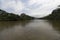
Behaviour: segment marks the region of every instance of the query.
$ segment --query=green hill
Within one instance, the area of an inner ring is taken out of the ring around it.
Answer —
[[[51,14],[43,18],[40,19],[44,19],[55,20],[60,20],[60,8],[56,8],[58,9],[53,10]]]
[[[23,13],[20,15],[20,19],[23,20],[30,20],[35,18],[33,17],[32,17],[28,15],[27,15],[24,13]]]
[[[23,20],[30,20],[35,18],[30,16],[29,16],[23,13],[20,15],[21,16],[11,13],[9,13],[5,11],[0,9],[0,20],[3,21],[12,21]]]

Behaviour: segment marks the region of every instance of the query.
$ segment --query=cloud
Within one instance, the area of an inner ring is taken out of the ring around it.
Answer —
[[[42,17],[48,15],[49,13],[50,15],[52,11],[60,4],[60,0],[30,0],[29,3],[30,7],[28,8],[31,10],[29,10],[31,14],[30,15],[37,17]],[[34,6],[33,7],[33,5],[34,5]],[[32,8],[31,9],[31,7],[32,7]],[[35,7],[36,7],[36,8],[35,9]],[[37,16],[37,15],[38,15],[39,16]]]
[[[12,10],[14,13],[18,13],[18,11],[21,11],[24,7],[24,5],[21,1],[17,0],[18,1],[12,0],[1,0],[1,9],[3,9],[7,11],[8,11],[12,9]],[[9,10],[6,10],[7,9]],[[15,11],[13,11],[13,10],[14,10]],[[10,12],[11,12],[12,11],[10,11]]]
[[[60,5],[60,0],[0,0],[0,9],[3,9],[9,12],[13,12],[14,13],[19,14],[23,12],[29,15],[36,17],[41,17],[45,16],[49,14],[56,8],[57,8],[58,5]]]

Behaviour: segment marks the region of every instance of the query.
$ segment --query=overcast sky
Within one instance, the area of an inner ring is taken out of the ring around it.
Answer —
[[[25,13],[32,16],[37,17],[42,17],[47,15],[51,13],[53,9],[54,10],[57,6],[58,5],[60,5],[60,0],[0,0],[0,9],[2,9],[8,12],[11,12],[17,14]]]

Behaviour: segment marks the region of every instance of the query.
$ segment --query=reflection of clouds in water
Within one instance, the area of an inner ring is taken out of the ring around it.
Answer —
[[[0,32],[0,36],[1,38],[0,39],[3,40],[55,40],[59,38],[60,36],[60,34],[59,34],[53,29],[51,24],[47,21],[41,20],[33,20],[35,21],[29,22],[29,23],[24,26],[26,27],[22,27],[21,23],[15,25],[14,27],[5,29],[4,30]]]

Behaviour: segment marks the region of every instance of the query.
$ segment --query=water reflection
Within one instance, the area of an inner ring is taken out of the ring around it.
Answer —
[[[20,25],[25,27],[25,25],[29,23],[31,20],[26,20],[28,21],[0,21],[0,31],[6,28],[11,28],[16,26],[17,24],[17,26]]]
[[[52,21],[54,20],[50,21],[49,22],[55,30],[59,31],[60,33],[60,21],[58,20]]]
[[[60,39],[60,34],[55,30],[52,23],[51,23],[47,20],[30,20],[32,21],[27,21],[15,22],[11,21],[13,22],[0,22],[0,30],[1,28],[0,33],[0,40],[60,40],[59,37]]]

